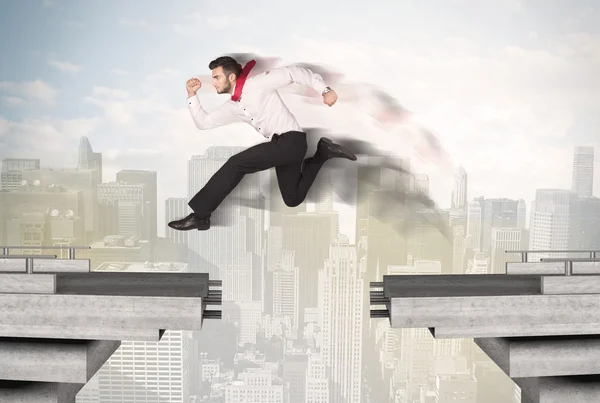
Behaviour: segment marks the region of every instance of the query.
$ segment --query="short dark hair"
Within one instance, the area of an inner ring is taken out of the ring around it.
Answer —
[[[242,66],[233,58],[229,56],[221,56],[210,62],[208,68],[212,70],[218,67],[222,67],[224,72],[227,76],[232,73],[238,78],[242,70]]]

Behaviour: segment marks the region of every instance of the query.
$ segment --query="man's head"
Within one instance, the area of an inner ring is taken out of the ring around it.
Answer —
[[[242,66],[234,59],[228,56],[222,56],[217,58],[209,63],[209,68],[212,72],[212,84],[219,94],[226,93],[232,93],[233,87],[242,70]]]

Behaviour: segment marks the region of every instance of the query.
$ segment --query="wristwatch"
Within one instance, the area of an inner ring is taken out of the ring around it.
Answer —
[[[332,89],[330,87],[326,87],[322,93],[322,95],[324,95],[331,91]]]

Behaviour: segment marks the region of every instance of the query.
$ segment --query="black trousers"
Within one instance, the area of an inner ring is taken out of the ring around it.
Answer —
[[[246,174],[253,173],[269,169],[275,167],[279,187],[284,201],[287,206],[294,207],[302,203],[323,164],[328,159],[321,150],[317,150],[314,156],[304,159],[307,149],[307,137],[305,132],[291,131],[278,135],[274,135],[270,142],[261,143],[251,147],[229,158],[225,164],[213,175],[205,185],[188,203],[192,210],[200,217],[209,217],[229,194],[240,182]]]

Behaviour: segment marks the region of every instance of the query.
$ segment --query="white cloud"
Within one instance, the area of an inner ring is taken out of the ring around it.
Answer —
[[[24,104],[25,102],[25,100],[19,97],[6,96],[4,97],[3,98],[3,103],[10,106],[19,106]]]
[[[39,79],[32,81],[18,82],[0,81],[0,91],[5,91],[18,96],[27,100],[31,100],[41,102],[48,104],[54,104],[57,93],[57,90],[50,85]]]
[[[249,19],[244,17],[225,15],[221,16],[208,17],[206,20],[207,24],[211,27],[218,30],[232,28],[234,27],[237,28],[240,26],[245,25],[250,23]]]
[[[127,91],[119,89],[110,88],[102,86],[93,86],[93,94],[95,95],[108,96],[106,97],[119,98],[124,99],[129,97],[129,93]]]
[[[42,7],[46,8],[51,7],[57,4],[54,1],[50,0],[42,0]]]
[[[63,72],[74,73],[76,73],[82,70],[83,66],[64,61],[52,60],[51,60],[47,63],[51,66],[54,67]]]
[[[126,26],[136,28],[146,28],[150,26],[150,24],[146,21],[142,19],[138,19],[120,18],[119,20],[120,24]]]
[[[101,122],[98,118],[59,119],[51,118],[27,118],[21,121],[13,121],[0,117],[0,157],[5,158],[40,158],[44,160],[44,164],[51,165],[69,165],[76,161],[76,150],[80,136],[90,136],[98,127]],[[65,150],[73,149],[73,155],[65,154]]]
[[[204,31],[206,26],[216,30],[221,30],[231,28],[238,28],[243,26],[247,26],[251,24],[251,20],[245,17],[226,15],[207,17],[200,13],[193,13],[185,15],[183,19],[187,22],[181,23],[173,24],[173,31],[177,34],[186,36],[195,35]]]
[[[155,73],[149,74],[146,78],[150,81],[154,81],[166,78],[182,76],[182,72],[176,69],[170,68],[165,68]]]
[[[111,74],[120,75],[125,76],[123,75],[128,75],[129,73],[128,71],[121,69],[113,69],[109,71]]]

